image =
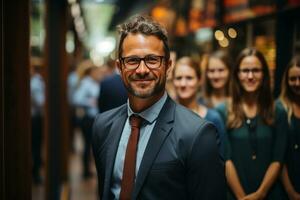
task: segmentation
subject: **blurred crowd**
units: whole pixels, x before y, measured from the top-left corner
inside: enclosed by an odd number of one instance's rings
[[[247,194],[248,199],[300,199],[300,66],[300,57],[295,56],[287,66],[282,80],[281,93],[278,99],[274,99],[272,92],[270,70],[263,54],[255,48],[245,48],[236,59],[231,58],[226,52],[219,50],[206,56],[200,61],[188,56],[176,58],[176,53],[172,52],[173,68],[168,72],[167,88],[168,94],[176,101],[200,116],[210,121],[217,127],[220,153],[224,157],[228,189],[228,199],[241,199]],[[80,127],[84,141],[84,151],[82,159],[83,165],[83,178],[93,177],[91,170],[91,140],[93,120],[97,113],[108,110],[126,103],[127,99],[126,91],[114,62],[110,59],[105,65],[96,66],[88,59],[73,67],[68,77],[68,96],[72,118],[70,120],[73,130]],[[42,138],[40,134],[42,123],[42,108],[44,101],[44,84],[41,76],[35,71],[31,75],[32,119],[33,178],[36,183],[40,183],[39,169],[41,165],[40,145]]]

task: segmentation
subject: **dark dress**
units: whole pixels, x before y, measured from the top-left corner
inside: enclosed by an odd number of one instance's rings
[[[296,192],[300,193],[300,119],[293,115],[292,114],[291,119],[289,126],[288,137],[287,150],[286,157],[286,161],[285,161],[290,179],[293,186],[296,191]],[[281,101],[277,101],[276,103],[283,108]]]
[[[242,186],[246,194],[256,192],[262,182],[262,181],[269,166],[272,162],[278,162],[283,163],[284,159],[287,136],[287,120],[285,112],[276,105],[275,114],[275,121],[273,126],[266,125],[260,116],[250,119],[250,123],[257,128],[250,129],[245,119],[241,127],[233,129],[227,129],[225,135],[225,160],[232,160],[235,166]],[[269,191],[265,199],[268,200],[282,200],[282,188],[280,181],[276,181]],[[222,104],[216,108],[220,113],[226,125],[227,113],[226,105]],[[229,199],[235,199],[234,195],[229,191]]]

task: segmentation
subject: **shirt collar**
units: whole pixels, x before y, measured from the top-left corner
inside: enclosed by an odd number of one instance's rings
[[[127,103],[128,111],[128,115],[129,117],[134,114],[136,114],[143,118],[144,119],[150,124],[154,122],[158,116],[161,110],[167,99],[167,93],[165,92],[163,96],[154,104],[150,107],[143,111],[139,113],[136,113],[131,110],[129,103],[129,99]]]

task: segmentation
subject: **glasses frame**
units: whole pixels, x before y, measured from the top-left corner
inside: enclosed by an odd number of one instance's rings
[[[150,69],[157,69],[161,67],[163,59],[165,59],[165,56],[151,55],[147,55],[143,57],[142,58],[137,56],[135,56],[122,57],[118,58],[120,59],[122,64],[126,69],[131,70],[136,70],[140,65],[142,60],[144,62],[145,66],[146,66]],[[157,57],[161,60],[159,60],[159,64],[158,67],[150,67],[147,65],[146,58],[148,57],[152,57],[150,56]],[[125,63],[125,59],[128,58],[138,58],[139,60],[139,62],[137,66],[132,68],[128,67]]]
[[[253,68],[251,69],[247,68],[243,69],[239,69],[238,72],[241,76],[246,77],[248,77],[251,72],[252,74],[252,75],[256,77],[260,76],[263,72],[263,69],[256,67],[258,68]]]

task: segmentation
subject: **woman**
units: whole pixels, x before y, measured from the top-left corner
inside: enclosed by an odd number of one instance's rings
[[[184,57],[179,59],[176,64],[173,71],[173,82],[177,99],[179,103],[193,111],[200,116],[214,123],[218,130],[218,134],[220,145],[220,153],[223,154],[223,144],[224,126],[221,119],[219,115],[215,110],[209,109],[205,106],[198,103],[197,96],[198,90],[200,86],[201,72],[198,64],[188,57]]]
[[[289,127],[288,138],[288,145],[286,157],[286,161],[281,174],[282,182],[284,186],[286,192],[290,200],[300,200],[300,57],[294,57],[289,64],[286,69],[283,77],[280,97],[277,103],[281,106],[283,106],[288,116]]]
[[[205,77],[204,92],[203,103],[210,107],[215,107],[220,104],[224,102],[228,98],[229,94],[229,85],[230,67],[231,65],[230,60],[226,53],[222,51],[217,51],[213,53],[213,54],[209,56],[205,72]]]
[[[280,173],[285,151],[286,143],[286,133],[287,121],[286,116],[283,110],[274,106],[270,84],[270,77],[268,67],[264,56],[257,50],[253,48],[247,48],[241,52],[233,69],[233,75],[231,84],[232,98],[227,104],[222,104],[217,108],[220,112],[226,124],[225,145],[225,166],[227,182],[232,193],[229,195],[229,199],[237,199],[250,200],[254,199],[281,200],[282,191],[278,182],[277,178]]]

